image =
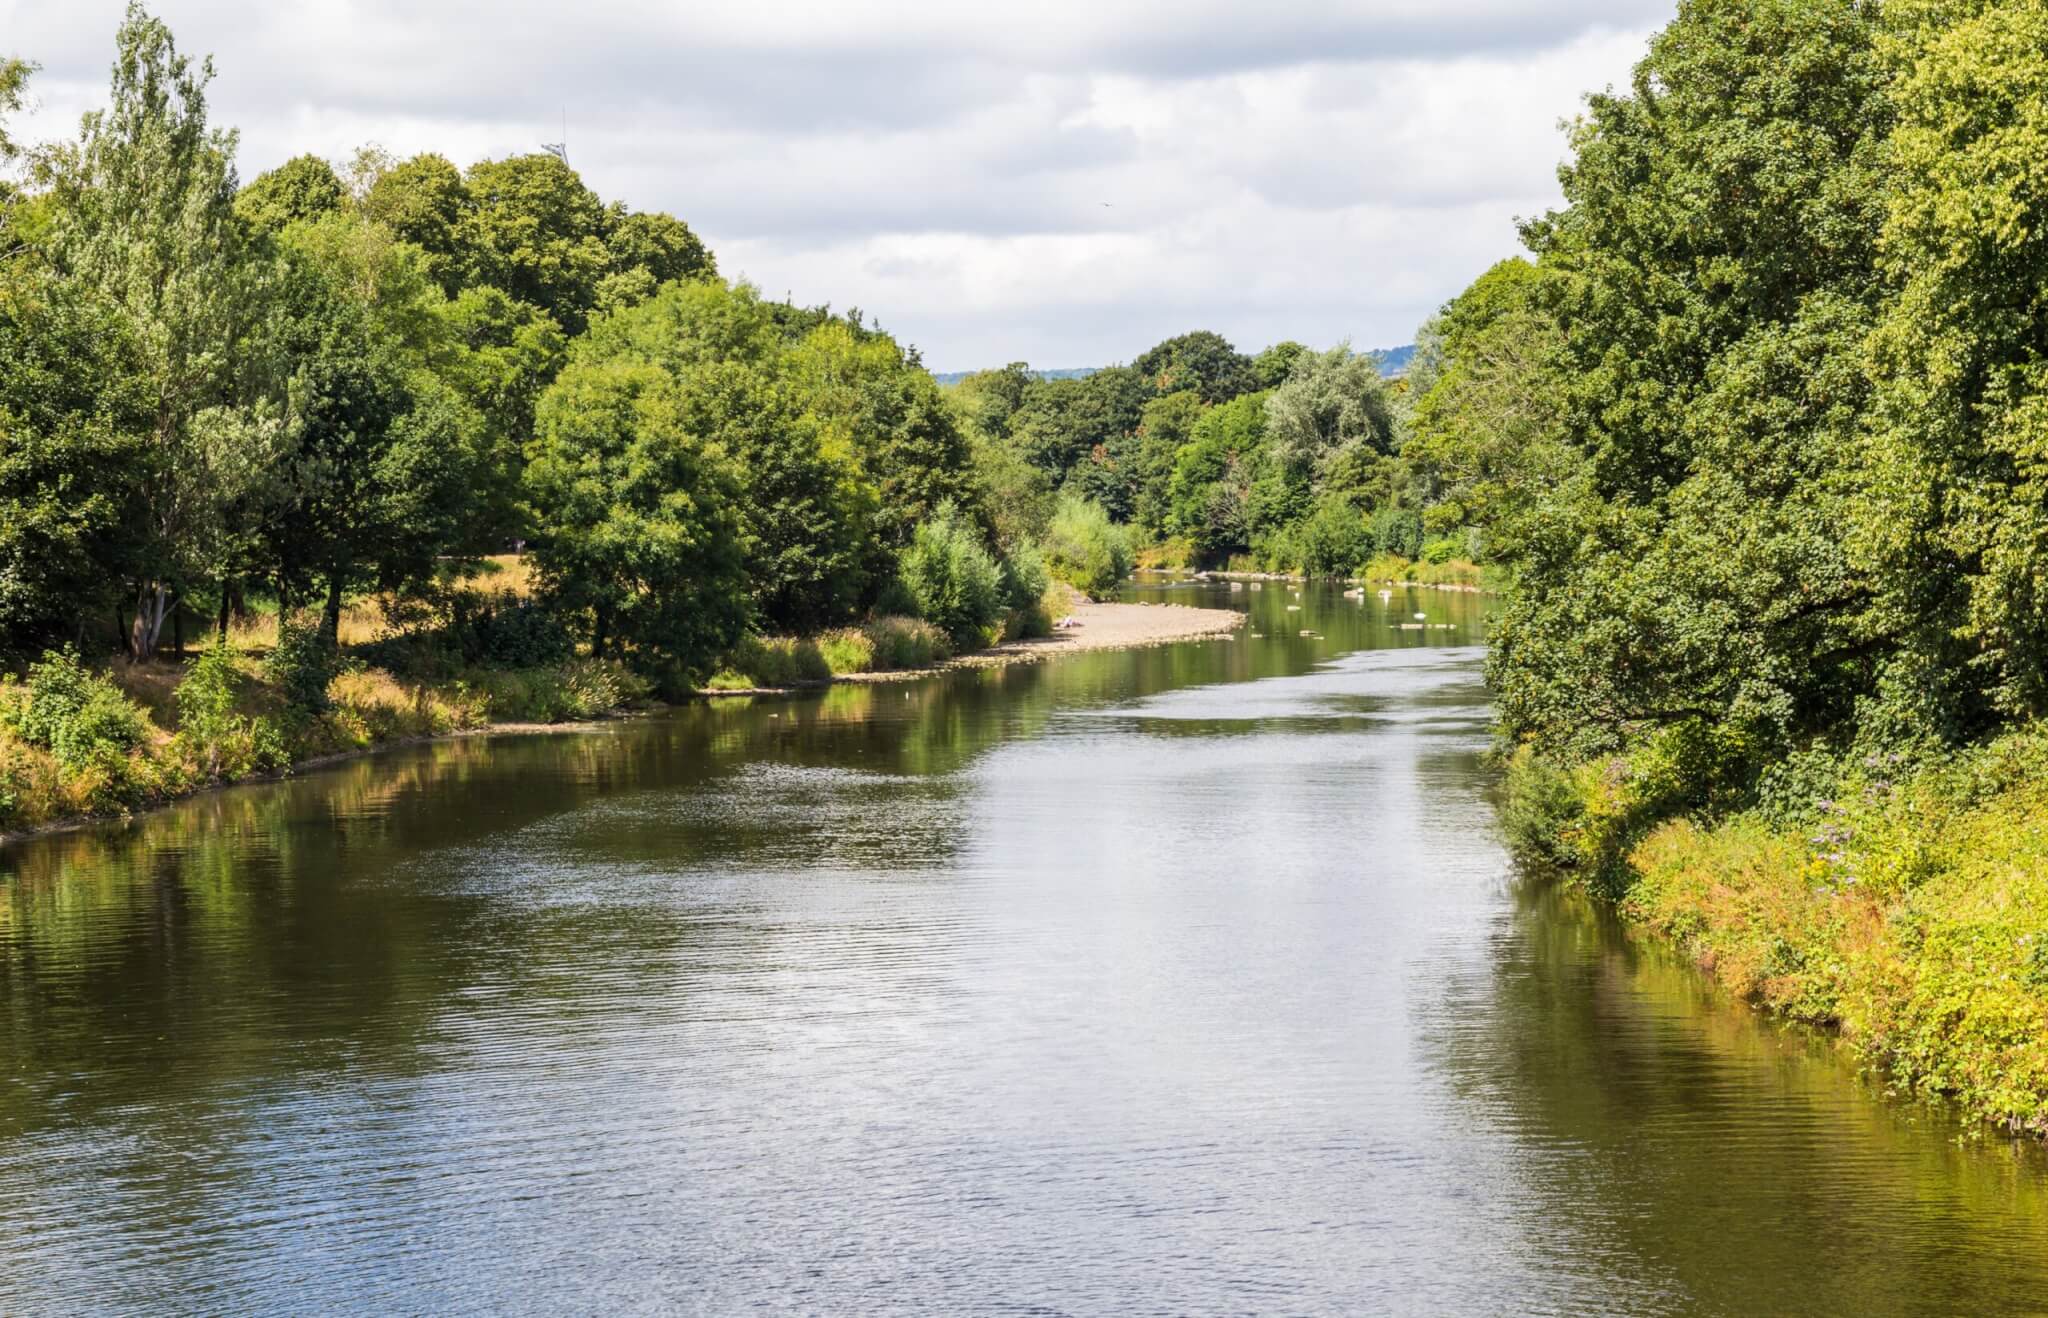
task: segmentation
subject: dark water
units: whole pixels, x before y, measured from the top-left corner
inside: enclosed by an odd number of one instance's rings
[[[1478,599],[1430,593],[1361,602],[1276,588],[1210,595],[1251,610],[1262,636],[747,704],[721,703],[585,734],[445,743],[203,800],[129,825],[12,848],[0,898],[0,1312],[704,1312],[1990,1314],[2048,1310],[2048,1172],[2035,1152],[1975,1140],[1939,1112],[1887,1102],[1823,1042],[1766,1025],[1506,865],[1488,805]],[[1447,628],[1397,630],[1417,608]]]

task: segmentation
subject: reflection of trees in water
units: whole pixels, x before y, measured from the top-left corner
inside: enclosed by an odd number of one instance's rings
[[[1614,1294],[1614,1311],[1793,1312],[2012,1312],[2035,1302],[2048,1274],[2048,1179],[2038,1150],[1999,1145],[1958,1148],[1950,1118],[1936,1110],[1902,1110],[1852,1076],[1831,1041],[1764,1022],[1740,1004],[1718,999],[1697,971],[1656,949],[1633,946],[1613,920],[1553,883],[1524,878],[1493,940],[1487,970],[1462,977],[1421,1030],[1427,1055],[1479,1132],[1511,1132],[1499,1150],[1530,1251]]]

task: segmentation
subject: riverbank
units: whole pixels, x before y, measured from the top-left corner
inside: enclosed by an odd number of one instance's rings
[[[469,671],[447,682],[409,682],[378,669],[357,667],[329,680],[320,709],[292,708],[284,681],[250,655],[239,655],[213,677],[220,695],[210,714],[200,714],[187,688],[192,672],[174,663],[116,664],[105,676],[72,666],[44,678],[78,693],[64,725],[39,743],[22,733],[21,715],[36,699],[33,689],[14,683],[4,694],[12,715],[0,722],[0,843],[152,811],[212,789],[264,781],[390,749],[453,737],[567,731],[662,707],[646,684],[616,662],[574,661],[548,669]],[[786,685],[697,691],[695,697],[784,694],[825,685],[914,679],[950,669],[1038,662],[1069,653],[1139,648],[1234,634],[1246,619],[1234,610],[1076,601],[1051,635],[1016,639],[958,656]],[[909,635],[910,623],[889,628]]]
[[[1186,576],[1198,580],[1213,580],[1247,583],[1281,583],[1304,584],[1312,580],[1328,581],[1356,587],[1398,586],[1466,593],[1494,593],[1498,587],[1489,583],[1487,570],[1483,566],[1460,560],[1437,564],[1390,558],[1373,560],[1351,576],[1311,577],[1300,573],[1226,569],[1190,570],[1181,574],[1170,569],[1140,569],[1154,574]]]
[[[1620,757],[1562,774],[1522,760],[1511,770],[1506,820],[1525,848],[1560,862],[1615,900],[1631,927],[1677,946],[1723,988],[1777,1016],[1833,1030],[1853,1053],[1901,1094],[1952,1101],[1968,1115],[2014,1134],[2048,1137],[2048,735],[2031,729],[1920,768],[1868,761],[1804,809],[1770,815],[1758,809],[1711,822],[1644,813],[1649,775]]]
[[[1076,598],[1048,634],[1001,641],[989,647],[920,664],[869,671],[835,673],[827,677],[775,685],[725,686],[696,693],[707,698],[783,694],[840,683],[872,683],[914,679],[953,669],[990,667],[1039,662],[1063,655],[1095,651],[1134,649],[1234,635],[1247,621],[1240,611],[1169,604],[1101,603]]]

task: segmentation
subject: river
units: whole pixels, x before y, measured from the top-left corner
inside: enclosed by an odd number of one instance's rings
[[[750,702],[720,701],[576,734],[467,739],[405,749],[5,851],[0,921],[0,1312],[659,1312],[1847,1314],[2036,1312],[2048,1303],[2048,1169],[2037,1149],[1977,1137],[1941,1109],[1889,1100],[1826,1039],[1772,1025],[1507,860],[1491,814],[1480,597],[1402,590],[1387,601],[1275,585],[1142,587],[1137,596],[1250,609],[1252,629],[1233,639]]]

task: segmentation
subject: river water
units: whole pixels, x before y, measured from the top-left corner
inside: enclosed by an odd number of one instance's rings
[[[1506,861],[1489,804],[1479,598],[1405,590],[1386,601],[1266,588],[1146,587],[1139,596],[1250,609],[1252,630],[1234,639],[679,711],[592,732],[443,742],[201,799],[135,822],[10,847],[0,890],[0,1312],[588,1312],[1996,1314],[2048,1309],[2048,1170],[2037,1150],[1974,1137],[1942,1111],[1888,1100],[1823,1039],[1773,1026]]]

